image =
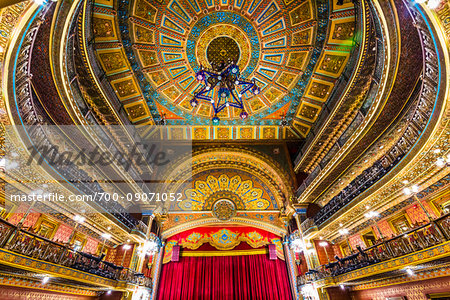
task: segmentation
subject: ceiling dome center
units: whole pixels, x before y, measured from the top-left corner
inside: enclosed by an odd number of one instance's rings
[[[227,64],[230,60],[238,64],[240,57],[240,50],[238,45],[235,40],[231,38],[226,36],[221,36],[223,37],[218,37],[212,40],[208,46],[206,51],[207,57],[208,62],[212,65],[216,65]]]

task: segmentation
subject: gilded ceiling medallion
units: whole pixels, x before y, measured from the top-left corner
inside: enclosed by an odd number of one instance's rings
[[[231,219],[232,218],[236,215],[236,208],[233,202],[227,199],[219,199],[213,206],[212,212],[214,216],[218,219],[222,221],[226,221]]]

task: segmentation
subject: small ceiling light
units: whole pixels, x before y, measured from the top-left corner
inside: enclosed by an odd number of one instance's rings
[[[439,154],[441,150],[440,149],[436,149],[432,151],[436,154]]]
[[[374,211],[370,211],[370,212],[364,214],[365,217],[369,219],[372,218],[378,217],[380,214],[378,212]]]
[[[407,188],[407,187],[403,189],[403,193],[408,196],[409,195],[412,193],[410,188]]]
[[[340,225],[338,226],[343,227],[343,224],[341,223],[338,224]]]
[[[406,273],[410,276],[414,275],[414,273],[412,269],[408,268],[406,269]]]
[[[444,159],[442,158],[438,158],[436,162],[437,167],[442,168],[440,167],[444,167],[446,163]]]
[[[42,284],[46,284],[50,279],[50,277],[45,276],[42,280]]]
[[[371,206],[367,205],[365,206],[366,210],[369,210],[371,208],[369,207]]]
[[[126,250],[127,250],[131,249],[131,245],[125,244],[124,246],[123,244],[123,249]]]
[[[319,246],[324,247],[328,246],[328,243],[325,241],[323,241],[319,243]]]
[[[344,229],[339,230],[339,232],[341,235],[345,235],[349,234],[349,230],[344,228]]]
[[[440,2],[442,1],[438,0],[429,0],[427,6],[431,9],[435,9],[441,4]]]
[[[75,215],[73,219],[77,222],[79,223],[83,223],[85,221],[85,217],[79,215]]]
[[[343,289],[345,289],[345,286],[342,284],[340,284],[340,288]]]
[[[411,188],[412,192],[415,193],[419,192],[419,186],[417,185],[413,185]]]
[[[110,295],[111,294],[111,290],[108,290],[106,293],[106,295]]]
[[[105,239],[110,239],[111,238],[111,234],[107,233],[103,233],[101,236]]]

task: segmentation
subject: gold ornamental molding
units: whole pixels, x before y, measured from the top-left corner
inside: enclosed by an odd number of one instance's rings
[[[318,234],[329,237],[336,235],[340,227],[338,224],[341,223],[345,227],[350,228],[362,222],[362,216],[367,210],[366,205],[371,209],[383,211],[403,201],[407,198],[402,191],[405,186],[418,185],[421,191],[426,188],[443,177],[448,173],[448,167],[439,168],[436,164],[437,158],[448,156],[450,149],[448,143],[450,139],[450,118],[449,86],[447,84],[450,80],[450,62],[449,55],[450,25],[444,22],[446,16],[448,16],[449,4],[447,3],[438,10],[434,11],[429,10],[426,6],[420,6],[425,16],[430,23],[435,34],[437,47],[442,47],[444,50],[439,53],[442,63],[442,67],[445,71],[440,72],[446,76],[440,80],[440,99],[447,99],[437,106],[431,118],[432,121],[435,125],[429,129],[428,137],[418,149],[416,149],[409,160],[402,163],[395,168],[401,168],[396,175],[391,178],[383,179],[372,187],[366,192],[358,196],[355,200],[358,204],[341,213],[339,218],[326,223]]]
[[[397,72],[399,55],[395,62],[392,56],[392,48],[391,44],[393,40],[399,40],[399,33],[393,37],[389,30],[388,22],[383,13],[383,9],[377,0],[373,2],[378,13],[378,17],[380,21],[381,30],[383,30],[384,39],[383,40],[386,54],[384,58],[384,65],[377,93],[374,98],[374,101],[360,126],[355,131],[345,144],[339,150],[320,172],[318,176],[312,181],[298,199],[298,202],[309,202],[314,200],[309,196],[322,181],[335,167],[353,148],[371,128],[385,106],[393,85]],[[295,171],[299,171],[302,163],[300,160],[295,167]],[[313,144],[319,141],[318,138],[322,135],[319,133]],[[394,23],[398,23],[398,18],[396,14]],[[324,124],[321,129],[323,131],[327,128]],[[343,133],[348,126],[347,126],[339,133]],[[304,160],[307,156],[307,152],[303,156]],[[331,149],[330,145],[324,152]],[[313,171],[311,166],[307,171]],[[385,74],[393,74],[392,77]],[[352,174],[355,178],[358,174]],[[337,132],[335,136],[340,137]],[[338,106],[334,109],[337,110]]]
[[[384,262],[379,263],[356,270],[335,277],[335,283],[339,284],[374,275],[404,268],[407,266],[416,265],[424,263],[448,256],[450,253],[450,240],[436,246],[392,259]]]
[[[74,269],[55,264],[48,262],[35,259],[3,249],[0,249],[0,263],[10,266],[34,272],[48,274],[52,276],[74,280],[80,282],[101,286],[105,287],[114,288],[118,285],[118,281],[101,277]]]
[[[429,270],[431,269],[420,270],[419,272],[415,272],[414,276],[408,276],[410,275],[403,276],[399,278],[388,278],[376,281],[372,281],[355,286],[352,286],[352,291],[360,290],[364,290],[383,287],[402,284],[412,282],[416,282],[421,281],[443,277],[447,277],[450,276],[450,267],[447,263],[447,265],[441,265],[436,268]]]
[[[64,284],[64,285],[48,283],[44,284],[40,281],[30,279],[25,276],[13,275],[5,273],[0,273],[0,286],[7,286],[41,290],[55,292],[60,293],[77,295],[95,297],[98,295],[97,291],[94,289],[88,289]]]
[[[171,228],[161,233],[162,238],[166,239],[174,235],[184,231],[198,227],[207,226],[223,226],[236,225],[253,227],[261,229],[270,232],[279,236],[282,236],[286,234],[286,230],[284,228],[272,225],[268,223],[246,218],[236,217],[224,222],[216,218],[209,218],[201,219],[185,223]]]

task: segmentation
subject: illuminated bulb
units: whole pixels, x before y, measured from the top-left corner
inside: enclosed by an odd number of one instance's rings
[[[403,192],[405,195],[410,195],[411,193],[411,189],[409,188],[405,188],[404,187]]]
[[[75,215],[74,218],[75,221],[79,223],[83,223],[85,221],[85,217],[79,215]]]
[[[435,154],[439,154],[441,150],[440,149],[436,149],[433,151]]]
[[[445,166],[445,160],[442,158],[438,158],[436,162],[436,165],[441,168],[441,167]]]
[[[128,250],[131,249],[131,245],[125,244],[123,247],[124,250]]]
[[[379,215],[379,213],[375,211],[371,211],[371,212],[366,213],[363,215],[367,218],[371,218],[380,216]]]
[[[43,278],[42,283],[42,284],[46,284],[49,280],[50,278],[46,276],[46,277]]]
[[[325,241],[322,242],[321,243],[320,241],[319,246],[324,247],[325,247],[329,244]]]
[[[348,229],[344,229],[346,228],[339,230],[339,233],[342,235],[347,235],[349,233]]]
[[[20,165],[17,162],[13,161],[7,161],[5,160],[6,165],[6,169],[8,170],[12,170],[17,168]]]
[[[105,239],[107,239],[111,238],[111,234],[107,233],[103,233],[101,236]]]
[[[345,289],[345,286],[342,284],[340,284],[340,288],[343,289]]]
[[[419,192],[419,187],[417,185],[413,185],[411,188],[412,192],[415,193]]]
[[[198,100],[196,98],[192,98],[194,99],[191,99],[190,103],[192,107],[196,107],[198,104]]]
[[[406,272],[407,274],[411,276],[415,274],[414,273],[412,269],[408,268],[407,267]]]
[[[440,0],[429,0],[427,6],[431,9],[436,9],[440,4]]]

